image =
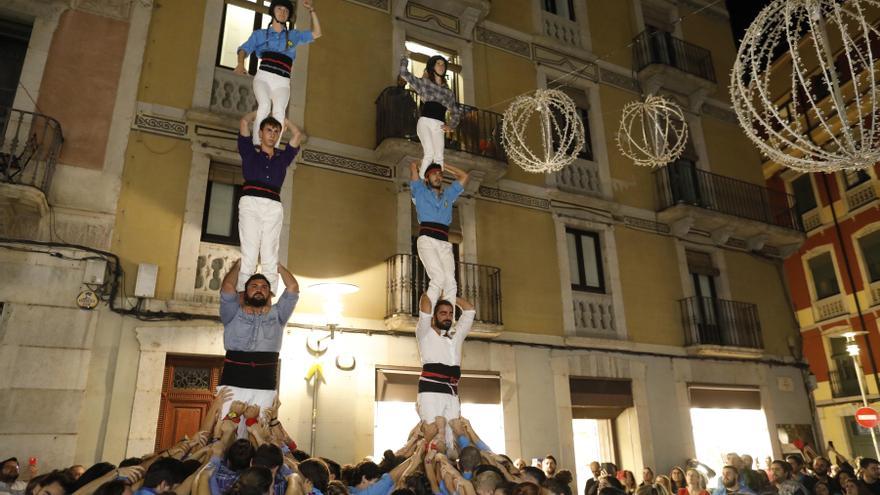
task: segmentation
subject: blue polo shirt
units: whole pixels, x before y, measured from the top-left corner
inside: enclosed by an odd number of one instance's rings
[[[348,487],[349,489],[350,495],[388,495],[393,489],[394,485],[394,481],[388,473],[384,473],[377,481],[366,488],[362,489],[358,489],[352,486]]]
[[[418,220],[420,223],[427,222],[443,224],[449,226],[452,222],[452,215],[453,205],[456,199],[461,195],[464,190],[461,184],[456,180],[450,186],[443,189],[442,193],[438,196],[434,190],[427,186],[425,182],[421,180],[413,180],[410,184],[412,197],[415,203]]]
[[[295,60],[296,56],[296,46],[310,43],[315,40],[311,30],[301,31],[294,29],[277,32],[274,29],[268,28],[254,31],[245,43],[240,46],[239,50],[243,51],[248,55],[255,52],[261,59],[263,52],[274,52],[281,53]]]

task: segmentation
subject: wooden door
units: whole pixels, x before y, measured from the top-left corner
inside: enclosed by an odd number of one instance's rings
[[[204,357],[167,355],[166,361],[155,447],[157,451],[169,448],[186,435],[192,436],[198,431],[201,421],[213,398],[213,393],[218,384],[223,363],[223,357]]]

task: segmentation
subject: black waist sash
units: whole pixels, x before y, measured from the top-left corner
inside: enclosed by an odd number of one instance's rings
[[[259,352],[227,351],[220,379],[220,385],[227,385],[245,388],[264,390],[276,390],[279,353],[275,352]]]
[[[241,196],[251,196],[267,198],[280,202],[280,188],[256,181],[246,181],[242,189]]]
[[[289,56],[276,52],[267,51],[263,53],[260,60],[259,69],[268,72],[289,78],[293,61]]]
[[[428,236],[443,241],[448,241],[449,226],[444,224],[432,222],[420,222],[419,236]]]
[[[460,366],[452,366],[439,363],[427,363],[422,366],[422,372],[419,379],[418,388],[418,393],[427,392],[442,393],[458,396],[458,385],[461,375]]]
[[[421,115],[430,118],[446,123],[446,117],[447,109],[442,103],[431,101],[423,103],[421,107]]]

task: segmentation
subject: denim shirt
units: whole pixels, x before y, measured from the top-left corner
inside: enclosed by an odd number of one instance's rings
[[[428,187],[423,180],[413,180],[410,184],[412,197],[415,203],[418,220],[420,223],[425,222],[437,223],[446,225],[450,225],[452,221],[452,212],[454,203],[464,190],[461,184],[456,180],[450,186],[443,189],[442,193],[438,196],[433,189]]]
[[[239,47],[239,50],[243,51],[248,55],[255,52],[259,58],[265,52],[270,51],[284,54],[294,60],[296,59],[296,45],[311,43],[314,39],[312,31],[300,31],[295,29],[278,32],[270,28],[254,30],[246,42]]]
[[[228,351],[263,352],[280,352],[284,328],[294,309],[299,299],[299,293],[291,293],[285,290],[277,301],[266,314],[248,314],[239,306],[239,293],[229,293],[221,292],[220,303],[220,314],[221,320],[224,325],[224,348]]]

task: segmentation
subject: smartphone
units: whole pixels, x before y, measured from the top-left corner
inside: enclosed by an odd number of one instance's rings
[[[29,465],[32,466],[36,466],[37,464],[37,458],[35,457],[30,457],[29,460]]]

